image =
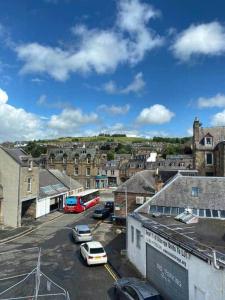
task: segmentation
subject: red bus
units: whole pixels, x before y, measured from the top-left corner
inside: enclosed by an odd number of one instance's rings
[[[66,197],[65,202],[64,208],[64,212],[73,213],[78,213],[82,212],[91,207],[99,203],[100,198],[99,195],[99,190],[97,189],[88,189],[75,195]]]

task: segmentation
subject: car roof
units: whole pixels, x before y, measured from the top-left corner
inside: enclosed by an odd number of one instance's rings
[[[159,292],[149,283],[141,280],[137,278],[122,278],[117,281],[121,286],[128,285],[138,290],[139,293],[145,298],[152,296],[159,295]]]
[[[82,225],[76,225],[75,227],[79,230],[90,230],[89,226],[84,224]]]
[[[92,241],[90,242],[85,243],[90,247],[88,248],[103,248],[102,244],[100,242],[96,241]]]

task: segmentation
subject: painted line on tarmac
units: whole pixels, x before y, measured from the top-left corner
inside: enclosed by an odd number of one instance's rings
[[[110,266],[109,264],[105,264],[104,266],[107,271],[108,271],[112,278],[116,281],[118,280],[118,276],[116,274]]]

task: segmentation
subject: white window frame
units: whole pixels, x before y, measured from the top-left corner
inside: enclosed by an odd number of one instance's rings
[[[213,138],[211,137],[206,137],[205,136],[204,141],[205,146],[212,146],[213,144]],[[210,141],[210,143],[207,143],[207,139],[211,140]]]
[[[89,189],[91,184],[90,179],[87,179],[86,182],[86,188]]]

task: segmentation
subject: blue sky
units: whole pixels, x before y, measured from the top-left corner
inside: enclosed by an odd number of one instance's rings
[[[0,1],[0,141],[51,138],[62,136],[78,136],[97,135],[101,133],[125,133],[129,136],[190,136],[194,117],[198,116],[204,126],[225,126],[225,1],[163,0],[152,1],[146,0],[94,0],[40,0],[36,1],[22,0]]]

